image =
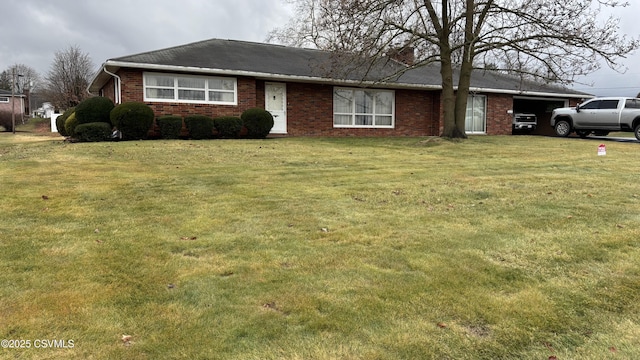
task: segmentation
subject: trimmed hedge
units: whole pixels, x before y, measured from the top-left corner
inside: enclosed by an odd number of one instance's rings
[[[109,123],[101,122],[94,122],[92,123],[80,124],[75,127],[76,136],[79,141],[86,142],[95,142],[106,141],[110,140],[111,132],[111,126]]]
[[[154,121],[154,114],[152,109],[146,104],[137,102],[129,102],[120,104],[112,109],[110,115],[111,122],[122,134],[123,140],[136,140],[145,139]]]
[[[76,135],[75,128],[79,125],[76,114],[74,111],[66,120],[64,125],[65,131],[67,135],[68,136],[72,138],[76,138]]]
[[[241,118],[243,122],[243,126],[247,128],[247,137],[252,138],[266,138],[272,128],[274,124],[273,116],[267,111],[263,109],[257,108],[253,108],[247,110],[242,113]]]
[[[72,107],[64,111],[64,113],[56,118],[56,127],[60,135],[66,137],[70,135],[67,132],[65,127],[65,123],[69,116],[71,116],[74,112],[76,107]]]
[[[190,137],[195,140],[206,139],[212,138],[214,125],[214,122],[212,118],[207,116],[201,115],[192,115],[184,118],[185,124],[189,132]]]
[[[4,128],[6,132],[10,132],[13,131],[13,119],[11,111],[3,110],[1,111],[0,112],[0,126]]]
[[[110,113],[114,107],[113,102],[108,98],[98,96],[96,97],[88,98],[77,105],[75,111],[77,120],[79,124],[83,124],[97,122],[103,122],[111,124],[110,117]]]
[[[161,138],[166,139],[178,139],[180,135],[182,127],[182,116],[167,115],[169,116],[163,116],[157,119],[157,123],[160,130]]]
[[[238,138],[239,134],[242,129],[242,120],[238,117],[224,116],[226,117],[218,117],[213,120],[214,126],[218,133],[221,138]]]

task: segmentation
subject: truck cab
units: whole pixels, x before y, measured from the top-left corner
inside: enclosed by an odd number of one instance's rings
[[[593,134],[603,136],[612,131],[633,131],[637,139],[640,140],[640,99],[636,98],[612,97],[596,98],[587,101],[572,108],[560,108],[553,110],[551,120],[551,126],[555,128],[556,135],[565,137],[574,132],[583,138]]]

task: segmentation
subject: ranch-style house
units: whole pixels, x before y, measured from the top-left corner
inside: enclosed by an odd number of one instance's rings
[[[135,101],[149,104],[156,116],[175,115],[239,116],[246,108],[261,107],[272,113],[275,123],[270,134],[296,136],[438,136],[442,131],[441,79],[438,65],[428,66],[408,70],[400,75],[384,81],[378,79],[414,62],[413,48],[400,49],[385,62],[371,68],[364,80],[361,71],[337,71],[335,55],[327,51],[234,40],[212,39],[184,45],[106,60],[92,80],[88,91],[112,99],[116,104]],[[512,117],[518,113],[534,113],[539,124],[534,133],[553,133],[549,123],[551,112],[554,108],[573,105],[592,95],[561,87],[527,81],[493,71],[475,70],[472,77],[471,91],[467,107],[466,132],[470,134],[502,135],[512,133]]]

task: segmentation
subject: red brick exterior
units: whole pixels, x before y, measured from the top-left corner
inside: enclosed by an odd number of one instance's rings
[[[375,128],[333,128],[333,92],[334,86],[322,84],[287,82],[287,134],[293,136],[439,136],[443,131],[442,116],[441,91],[395,90],[395,125],[393,129]],[[155,102],[146,102],[153,110],[156,116],[173,115],[185,116],[190,115],[206,115],[214,118],[221,116],[238,116],[247,109],[255,107],[265,108],[265,81],[249,77],[237,77],[238,91],[238,104],[234,106],[223,105]],[[501,94],[479,94],[487,96],[486,131],[487,135],[500,135],[511,134],[512,115],[506,111],[513,109],[513,96]],[[121,102],[143,102],[143,71],[138,69],[121,69],[116,73],[121,79]],[[114,89],[114,79],[101,88],[101,95],[115,100]]]
[[[510,114],[506,111],[513,109],[513,95],[493,94],[487,94],[486,129],[486,133],[489,135],[507,135],[512,133],[512,114]]]
[[[374,128],[333,128],[333,86],[329,85],[294,83],[288,83],[287,88],[288,134],[295,136],[423,136],[438,135],[437,118],[433,118],[436,101],[434,93],[421,91],[395,90],[395,125],[394,129]]]
[[[12,98],[10,94],[6,95],[2,94],[0,97],[8,98],[8,102],[0,102],[0,112],[7,112],[10,116],[13,111],[16,115],[16,119],[22,122],[22,117],[25,111],[24,106],[25,102],[22,96],[17,94]]]

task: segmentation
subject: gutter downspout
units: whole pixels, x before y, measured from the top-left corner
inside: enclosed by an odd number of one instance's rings
[[[106,66],[103,66],[103,71],[109,75],[110,75],[115,78],[114,87],[114,91],[115,103],[116,105],[121,104],[121,78],[117,75],[111,72],[106,69]]]

